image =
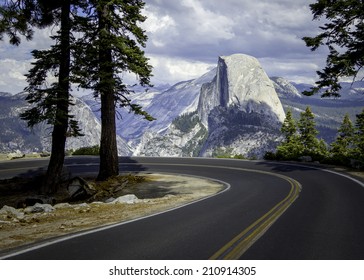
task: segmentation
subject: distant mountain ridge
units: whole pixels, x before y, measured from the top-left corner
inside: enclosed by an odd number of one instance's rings
[[[190,107],[188,113],[169,125],[166,130],[161,133],[151,133],[147,130],[133,154],[152,156],[162,155],[167,156],[213,156],[222,153],[234,153],[262,157],[264,150],[275,146],[280,136],[279,130],[285,116],[284,110],[271,82],[259,63],[255,58],[237,53],[236,55],[219,57],[217,68],[212,70],[207,74],[201,77],[204,82],[200,87],[197,106]],[[182,124],[190,124],[187,130],[181,129]],[[185,91],[188,84],[183,84]]]
[[[233,154],[242,154],[248,157],[261,158],[265,151],[274,149],[280,139],[280,127],[286,111],[291,110],[297,119],[306,106],[310,106],[315,114],[320,136],[330,143],[334,139],[345,112],[350,114],[352,121],[364,106],[364,82],[354,83],[343,83],[342,99],[322,99],[318,96],[312,97],[303,96],[301,92],[310,88],[310,85],[292,83],[281,77],[268,77],[257,60],[252,57],[240,54],[224,56],[218,59],[216,68],[212,69],[197,79],[180,82],[172,86],[165,85],[147,90],[140,87],[130,88],[135,91],[129,96],[132,101],[140,105],[157,120],[149,122],[128,112],[125,108],[118,108],[117,121],[118,147],[119,155],[176,156],[215,156]],[[26,127],[26,123],[18,118],[19,114],[29,106],[24,100],[25,94],[12,95],[0,92],[0,152],[10,152],[16,150],[25,152],[50,150],[50,138],[51,128],[43,123],[31,130]],[[76,99],[76,104],[71,111],[80,121],[85,137],[67,139],[67,149],[73,149],[83,146],[99,145],[100,131],[100,103],[91,95]]]
[[[32,129],[28,128],[26,122],[20,119],[19,115],[31,106],[25,101],[26,93],[21,93],[14,95],[0,93],[0,153],[7,153],[17,151],[24,153],[41,152],[50,152],[51,148],[51,136],[52,128],[44,122],[37,125]],[[74,150],[81,147],[99,145],[100,138],[101,126],[98,120],[95,116],[90,108],[81,99],[74,98],[75,105],[71,107],[71,112],[79,122],[79,126],[85,135],[81,137],[73,137],[67,138],[66,147],[67,150]],[[131,151],[127,143],[118,136],[118,150],[120,155],[130,155]]]

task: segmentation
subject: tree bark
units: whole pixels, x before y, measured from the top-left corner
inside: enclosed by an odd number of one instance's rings
[[[69,84],[70,62],[70,0],[65,0],[62,2],[61,19],[61,46],[60,65],[58,81],[59,82],[57,96],[57,100],[55,121],[52,134],[52,144],[51,155],[46,175],[42,188],[42,192],[46,194],[51,194],[57,192],[57,187],[61,179],[65,155],[65,147],[67,135],[69,112],[68,113],[69,103],[69,90],[70,82]]]
[[[99,173],[97,179],[101,181],[117,175],[119,174],[118,157],[116,137],[115,110],[115,105],[114,96],[112,92],[106,93],[101,93],[101,126],[100,155],[100,162]]]
[[[99,18],[100,46],[99,53],[99,65],[100,85],[99,89],[101,97],[101,127],[100,154],[100,163],[98,178],[96,179],[102,181],[119,174],[118,155],[116,137],[115,106],[114,86],[115,82],[113,76],[112,53],[110,44],[108,38],[109,28],[107,22],[108,11],[109,7],[106,4],[98,14]]]

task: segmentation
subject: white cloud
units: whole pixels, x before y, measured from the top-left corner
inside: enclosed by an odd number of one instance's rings
[[[26,77],[24,76],[28,71],[30,67],[30,61],[26,60],[27,61],[19,61],[12,59],[2,59],[0,62],[1,67],[0,70],[0,91],[13,93],[17,93],[22,91],[27,86]]]
[[[245,0],[183,0],[179,1],[163,0],[147,0],[144,12],[148,19],[141,25],[147,32],[148,40],[145,52],[154,68],[152,80],[154,84],[163,83],[172,83],[197,77],[207,71],[210,67],[215,66],[218,56],[236,53],[245,53],[258,58],[269,75],[281,76],[294,79],[313,81],[316,77],[316,71],[322,68],[325,58],[325,52],[321,51],[313,53],[305,45],[301,38],[305,36],[311,36],[318,32],[318,22],[312,22],[312,15],[308,6],[313,0],[261,0],[257,1]],[[56,29],[44,29],[36,32],[34,40],[29,42],[25,41],[18,47],[9,46],[7,41],[0,42],[1,59],[0,80],[0,91],[9,91],[16,92],[22,90],[26,84],[22,76],[30,68],[29,63],[31,58],[30,51],[34,49],[41,49],[49,47],[51,43],[48,35],[57,33]]]
[[[234,24],[233,20],[228,16],[219,14],[218,11],[212,11],[204,7],[202,3],[198,1],[194,0],[184,0],[180,3],[191,11],[187,16],[188,22],[192,23],[191,28],[197,36],[207,36],[207,38],[222,39],[231,39],[234,37],[234,33],[232,32],[232,28]]]
[[[306,83],[313,84],[317,78],[315,72],[321,68],[324,61],[318,56],[315,60],[303,59],[298,59],[294,58],[290,59],[274,58],[260,58],[259,60],[263,68],[269,76],[278,76],[283,77],[291,81],[302,83]]]
[[[152,80],[154,84],[169,83],[176,83],[182,81],[193,79],[202,75],[216,65],[212,64],[184,59],[166,57],[162,56],[150,56],[150,63],[153,67],[154,76]]]

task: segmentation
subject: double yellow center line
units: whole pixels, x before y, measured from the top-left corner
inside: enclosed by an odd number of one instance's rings
[[[297,198],[301,190],[301,185],[295,180],[286,176],[278,174],[268,172],[244,169],[244,171],[261,173],[266,174],[272,175],[283,179],[289,182],[291,186],[290,192],[283,200],[278,203],[265,214],[264,215],[235,237],[212,256],[208,259],[213,260],[234,260],[239,258],[253,245],[255,241],[259,239],[269,228],[288,208]]]
[[[208,167],[222,169],[227,169],[248,172],[258,173],[277,177],[289,182],[291,186],[289,194],[266,213],[247,228],[236,236],[208,259],[212,260],[231,260],[238,259],[266,232],[269,228],[289,207],[298,197],[301,190],[301,184],[297,181],[287,176],[266,171],[234,167],[228,167],[212,165],[201,165],[179,164],[149,163],[145,165],[157,165],[180,166]]]

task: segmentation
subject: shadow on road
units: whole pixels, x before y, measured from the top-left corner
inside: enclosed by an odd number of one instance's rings
[[[296,171],[311,171],[316,168],[314,166],[310,166],[298,163],[282,162],[261,161],[260,161],[255,164],[259,166],[264,166],[275,172],[280,172],[284,173]]]
[[[141,172],[146,171],[149,169],[140,163],[136,160],[131,158],[132,157],[119,157],[119,171],[122,172]]]

